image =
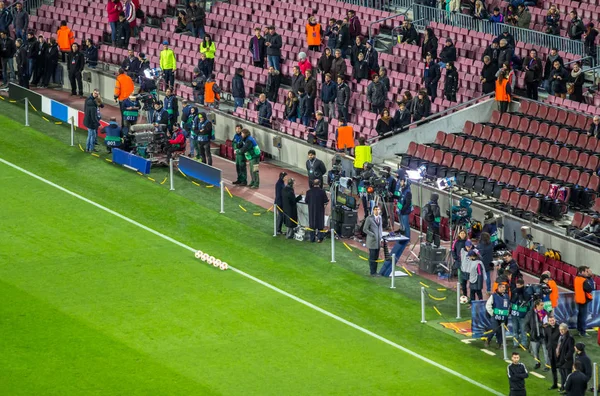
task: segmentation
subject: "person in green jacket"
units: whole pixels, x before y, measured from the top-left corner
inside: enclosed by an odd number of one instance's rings
[[[247,186],[247,174],[246,159],[243,153],[239,153],[239,149],[241,149],[244,145],[242,133],[243,128],[241,124],[237,124],[235,128],[235,133],[232,144],[235,151],[235,159],[237,175],[237,180],[232,183],[240,186]]]
[[[165,40],[163,43],[163,49],[160,53],[160,67],[164,74],[164,78],[167,88],[174,88],[176,65],[176,61],[175,54],[173,50],[169,48],[169,42]]]
[[[199,45],[199,49],[200,53],[205,54],[209,69],[207,75],[208,78],[213,72],[215,59],[214,61],[216,50],[216,46],[212,39],[210,35],[206,34],[204,38],[202,43]]]
[[[250,189],[259,189],[259,161],[261,152],[259,147],[255,139],[250,135],[250,131],[247,129],[242,129],[242,141],[243,145],[240,149],[236,149],[235,154],[243,154],[249,162],[251,174],[251,178]]]

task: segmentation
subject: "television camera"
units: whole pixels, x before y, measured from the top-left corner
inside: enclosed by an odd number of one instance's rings
[[[168,138],[166,133],[166,129],[164,125],[160,125],[156,127],[152,124],[139,124],[131,127],[130,132],[128,136],[129,142],[127,142],[133,153],[142,157],[150,159],[153,162],[157,162],[164,156],[168,142]]]

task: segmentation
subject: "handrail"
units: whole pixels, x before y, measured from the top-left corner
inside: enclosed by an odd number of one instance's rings
[[[495,92],[490,92],[490,93],[482,95],[476,98],[471,99],[467,101],[450,107],[444,110],[417,121],[413,122],[402,128],[402,130],[406,130],[413,126],[420,125],[437,118],[445,114],[453,111],[459,108],[463,107],[481,100],[491,96],[495,95]],[[366,140],[370,143],[388,137],[393,136],[397,129],[393,130],[381,136],[376,137]]]
[[[580,62],[583,67],[583,61],[587,59],[592,59],[594,58],[590,56],[586,56],[579,59],[574,60],[563,64],[563,66],[567,66],[575,63]]]
[[[379,23],[392,19],[403,16],[407,16],[409,11],[413,8],[412,7],[411,5],[405,12],[386,17],[379,20],[374,21],[369,24],[369,39],[370,41],[373,37],[372,32],[372,26]]]
[[[425,21],[425,19],[423,18],[421,19],[420,19],[412,21],[411,22],[413,26],[413,27],[419,22]],[[397,30],[401,29],[402,27],[403,26],[398,26],[392,29],[392,35],[395,35]],[[416,27],[415,28],[416,30]]]

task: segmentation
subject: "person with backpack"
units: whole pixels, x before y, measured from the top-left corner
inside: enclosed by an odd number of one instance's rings
[[[433,243],[434,248],[438,248],[440,245],[440,223],[441,219],[440,208],[438,204],[439,194],[433,193],[430,198],[430,202],[425,205],[423,209],[423,219],[427,224],[427,234],[426,241],[429,245]]]

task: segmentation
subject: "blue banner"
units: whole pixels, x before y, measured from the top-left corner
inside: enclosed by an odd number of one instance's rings
[[[567,323],[570,328],[576,328],[577,318],[577,306],[574,300],[574,293],[569,292],[559,294],[558,304],[554,311],[557,323]],[[471,312],[472,320],[471,329],[472,327],[473,338],[478,338],[483,337],[485,332],[491,329],[491,323],[490,318],[485,309],[486,300],[481,301],[476,301],[472,302]],[[600,291],[593,291],[593,299],[588,305],[588,315],[586,323],[586,328],[591,328],[600,326]],[[508,327],[511,331],[511,324],[509,319]]]
[[[113,163],[118,164],[124,165],[128,167],[136,170],[144,174],[149,174],[151,167],[151,161],[149,160],[135,155],[113,147],[112,152],[112,159]]]
[[[219,169],[180,155],[178,165],[179,170],[187,176],[215,186],[220,186],[221,178],[221,170]]]

